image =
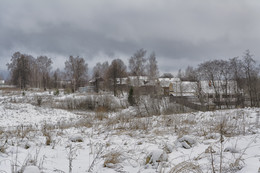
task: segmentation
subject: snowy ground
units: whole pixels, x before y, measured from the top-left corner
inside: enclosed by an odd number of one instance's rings
[[[93,112],[79,111],[70,111],[42,106],[37,106],[27,94],[26,96],[16,95],[0,97],[0,172],[12,172],[33,169],[25,166],[32,165],[37,166],[43,173],[56,172],[62,173],[71,171],[76,173],[89,172],[105,172],[109,173],[118,172],[150,172],[184,172],[188,170],[192,172],[220,172],[220,166],[223,172],[258,173],[260,166],[260,121],[257,117],[260,108],[250,108],[209,112],[202,112],[142,117],[135,116],[135,109],[131,107],[110,112],[100,111]]]

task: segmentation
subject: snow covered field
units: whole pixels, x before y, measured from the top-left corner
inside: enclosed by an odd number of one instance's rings
[[[137,110],[132,107],[107,111],[102,109],[94,111],[72,111],[46,106],[37,106],[26,92],[25,96],[20,95],[4,96],[0,97],[0,173],[20,171],[29,172],[42,172],[47,173],[56,172],[60,173],[67,172],[81,173],[86,172],[104,172],[108,173],[119,172],[139,173],[164,172],[220,172],[220,167],[223,172],[256,173],[260,171],[260,131],[259,108],[249,108],[208,112],[199,112],[140,117],[136,115]],[[67,96],[61,96],[55,100],[64,100]]]

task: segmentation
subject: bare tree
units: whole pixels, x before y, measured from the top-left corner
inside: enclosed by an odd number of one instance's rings
[[[237,100],[236,106],[244,105],[243,98],[243,97],[240,92],[244,87],[245,86],[244,83],[245,83],[243,79],[246,78],[243,76],[245,76],[242,69],[242,61],[238,58],[240,57],[235,57],[229,60],[230,66],[231,79],[236,82],[237,86],[234,89]]]
[[[220,69],[221,65],[221,61],[219,60],[215,60],[213,61],[207,61],[203,63],[199,64],[198,70],[199,74],[200,80],[206,80],[208,81],[210,86],[213,87],[215,94],[215,101],[219,107],[221,106],[220,103],[220,93],[221,91],[219,86],[222,84],[220,84],[221,78],[221,71]]]
[[[197,73],[195,69],[191,66],[188,66],[185,70],[185,71],[186,72],[182,73],[181,77],[182,76],[181,80],[186,81],[197,81]]]
[[[129,64],[130,74],[136,76],[146,75],[145,74],[145,65],[146,61],[145,57],[146,53],[146,50],[141,49],[139,50],[135,53],[134,54],[129,60]]]
[[[151,80],[155,80],[157,77],[158,79],[159,73],[157,62],[155,53],[154,52],[149,56],[148,60],[147,69],[147,73],[150,79]]]
[[[222,103],[225,103],[226,107],[229,107],[229,103],[231,103],[233,93],[236,94],[236,105],[238,106],[242,104],[243,107],[243,99],[240,93],[241,89],[245,88],[244,89],[248,95],[250,100],[250,106],[257,106],[259,98],[258,97],[258,80],[259,69],[256,65],[255,60],[251,57],[253,57],[248,49],[243,56],[243,61],[239,60],[238,57],[233,58],[228,61],[222,60],[218,60],[208,61],[199,65],[198,71],[200,72],[200,79],[208,80],[210,85],[214,88],[215,94],[215,103],[220,107]],[[222,94],[222,100],[220,100],[220,94]]]
[[[99,87],[100,84],[99,84],[102,77],[101,71],[102,67],[101,63],[97,63],[95,67],[93,69],[93,74],[92,78],[94,81],[95,90],[98,94],[99,90],[100,85]]]
[[[65,69],[67,76],[71,82],[72,86],[72,90],[75,91],[81,86],[83,86],[87,80],[88,74],[88,65],[83,58],[70,56],[68,60],[65,63]]]
[[[105,78],[107,72],[109,68],[109,63],[106,61],[102,63],[101,66],[100,72],[101,76]]]
[[[92,79],[94,80],[95,90],[98,94],[99,91],[101,86],[100,86],[100,82],[105,80],[106,78],[106,74],[108,70],[109,66],[107,61],[101,64],[99,61],[93,69],[93,74]]]
[[[17,74],[18,63],[18,59],[23,55],[19,52],[16,52],[12,55],[11,59],[11,63],[8,63],[6,64],[8,69],[10,72],[11,79],[11,83],[15,85],[19,85],[17,77],[19,78],[19,74]]]
[[[220,60],[219,62],[219,66],[220,74],[221,75],[220,78],[222,80],[220,84],[220,89],[221,89],[223,94],[222,97],[225,103],[227,108],[229,107],[229,103],[231,102],[231,98],[232,96],[230,94],[232,90],[232,93],[234,88],[230,88],[234,86],[235,86],[233,81],[231,81],[232,77],[231,68],[231,63],[230,65],[229,61]]]
[[[184,76],[184,72],[183,74],[182,69],[179,69],[178,72],[177,77],[181,79],[182,80]]]
[[[22,89],[26,88],[26,85],[29,84],[30,80],[30,68],[29,59],[27,55],[22,54],[19,52],[15,52],[12,57],[11,59],[11,63],[8,63],[7,65],[9,72],[10,70],[11,75],[11,79],[13,84],[18,86]]]
[[[113,88],[114,96],[117,96],[118,82],[121,84],[123,76],[124,77],[126,77],[126,66],[122,60],[120,59],[114,59],[109,67],[108,71],[107,75],[108,73],[108,78],[110,79],[112,88]]]
[[[32,87],[36,87],[40,88],[39,83],[40,85],[40,72],[37,62],[35,58],[29,55],[30,76],[30,86]]]
[[[52,66],[51,67],[52,63],[52,62],[51,58],[49,58],[46,56],[39,56],[39,58],[38,56],[36,60],[37,62],[38,68],[39,70],[40,78],[42,82],[40,82],[40,87],[43,87],[45,91],[48,86],[50,89],[50,73]]]
[[[142,49],[139,50],[135,52],[133,56],[129,59],[129,65],[130,75],[137,76],[137,87],[141,86],[140,85],[140,76],[146,75],[145,74],[145,66],[146,60],[145,56],[146,54],[146,50]],[[139,94],[139,90],[136,90],[135,92],[138,96]]]
[[[58,67],[53,73],[52,76],[52,86],[57,89],[61,87],[60,84],[61,79],[62,77],[62,73]]]
[[[254,59],[253,60],[253,55],[251,54],[249,50],[246,50],[243,57],[243,65],[242,65],[245,76],[246,82],[246,88],[249,95],[250,101],[251,106],[257,106],[258,102],[257,93],[257,88],[259,69],[256,65],[256,63]]]
[[[160,90],[161,86],[160,88],[158,81],[157,83],[157,78],[159,77],[159,73],[158,64],[156,59],[156,55],[153,51],[148,58],[147,67],[146,65],[147,71],[148,79],[151,85],[147,87],[146,86],[146,91],[150,92],[149,93],[149,95],[157,97],[159,96]],[[151,87],[152,85],[152,89]]]

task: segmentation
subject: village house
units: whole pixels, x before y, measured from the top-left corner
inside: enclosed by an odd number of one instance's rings
[[[105,89],[105,80],[101,77],[97,77],[99,78],[94,78],[88,81],[89,85],[84,87],[80,87],[83,88],[84,88],[84,92],[96,92],[98,93],[100,91],[104,91]]]
[[[224,105],[231,104],[229,105],[241,104],[237,102],[242,102],[242,91],[239,91],[237,85],[236,81],[223,81],[225,80],[211,82],[213,81],[199,81],[197,82],[183,81],[175,79],[176,80],[167,83],[163,83],[167,85],[161,86],[165,89],[165,94],[168,94],[167,90],[169,90],[169,95],[179,97],[188,97],[194,101],[197,99],[197,102],[199,102],[198,98],[199,100],[200,98],[200,102],[205,102],[209,104]]]
[[[161,86],[163,95],[167,96],[172,95],[173,95],[177,94],[180,89],[179,90],[180,82],[181,82],[180,78],[161,78],[157,79],[159,80],[159,85]]]
[[[117,79],[117,83],[118,87],[120,90],[129,91],[130,87],[133,87],[134,89],[138,89],[138,92],[143,95],[148,94],[152,94],[150,93],[154,92],[155,88],[158,84],[158,80],[156,79],[152,80],[147,76],[130,76],[123,78],[119,78]]]
[[[183,81],[179,78],[175,77],[169,78],[159,78],[151,80],[148,76],[130,76],[122,78],[117,78],[117,90],[122,91],[128,92],[131,87],[138,89],[138,93],[144,95],[153,93],[158,94],[163,96],[182,97],[188,98],[194,102],[198,104],[205,104],[203,103],[219,105],[236,104],[239,100],[241,102],[242,92],[238,90],[236,81],[229,80],[229,81],[220,80],[218,81],[200,81],[196,82],[192,81]],[[79,88],[83,91],[89,91],[93,92],[96,81],[93,80],[89,81],[91,87],[85,88]],[[104,80],[99,80],[99,87],[101,90]]]

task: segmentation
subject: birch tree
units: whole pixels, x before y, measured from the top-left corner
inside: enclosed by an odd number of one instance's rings
[[[258,81],[259,67],[256,66],[256,62],[253,58],[253,55],[249,52],[251,51],[247,50],[246,51],[244,54],[242,64],[243,64],[242,67],[245,75],[246,83],[246,89],[249,96],[250,101],[250,105],[252,106],[256,106],[259,104],[258,101],[257,87]]]
[[[148,60],[147,69],[147,74],[151,81],[152,80],[156,80],[154,79],[158,78],[159,75],[158,64],[157,62],[155,53],[154,52],[149,56]]]
[[[88,65],[83,58],[70,56],[68,60],[65,63],[65,68],[66,74],[69,79],[71,82],[71,86],[73,91],[75,92],[80,86],[84,86],[85,82],[86,83],[88,75]]]
[[[36,59],[40,75],[40,87],[41,87],[45,88],[43,89],[46,90],[48,86],[50,89],[50,73],[52,66],[51,67],[52,63],[52,60],[46,56],[38,56],[40,57],[36,57],[38,58]]]

